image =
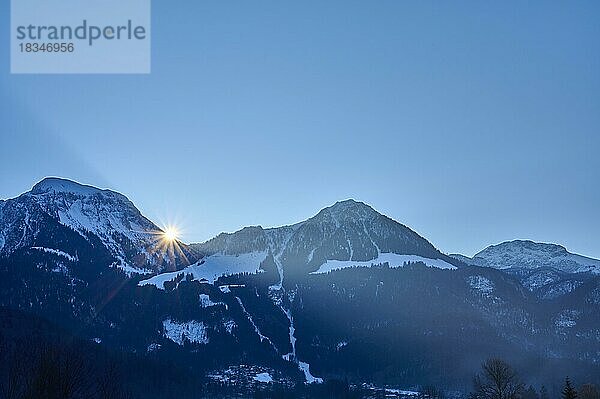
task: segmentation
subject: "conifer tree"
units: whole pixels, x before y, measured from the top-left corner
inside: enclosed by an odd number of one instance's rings
[[[562,392],[562,398],[565,399],[573,399],[577,398],[577,393],[575,389],[571,384],[571,382],[568,376],[567,376],[565,381],[565,385]]]

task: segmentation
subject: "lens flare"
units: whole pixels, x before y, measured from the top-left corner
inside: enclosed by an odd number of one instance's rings
[[[179,236],[179,232],[177,228],[173,226],[169,226],[164,229],[163,235],[163,239],[167,241],[168,242],[172,242],[177,241]]]
[[[183,266],[187,266],[191,263],[188,257],[191,253],[181,239],[185,232],[180,229],[181,225],[172,223],[168,223],[154,230],[145,232],[141,231],[137,233],[143,234],[147,234],[149,239],[144,249],[148,256],[146,260],[162,271],[172,271],[177,270]],[[194,255],[193,259],[197,259]]]

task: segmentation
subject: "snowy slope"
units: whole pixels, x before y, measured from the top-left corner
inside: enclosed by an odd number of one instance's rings
[[[200,261],[179,271],[173,272],[162,273],[148,279],[140,281],[138,285],[142,286],[149,285],[153,285],[160,289],[164,289],[165,282],[173,280],[182,273],[185,275],[192,274],[194,281],[203,281],[212,285],[219,277],[229,275],[245,273],[261,273],[260,266],[267,256],[266,252],[253,252],[248,254],[234,255],[227,255],[217,254],[206,257]]]
[[[456,266],[450,264],[442,260],[426,258],[414,255],[401,255],[389,253],[380,253],[378,257],[369,261],[349,261],[329,260],[319,267],[319,269],[311,274],[320,274],[352,267],[371,267],[375,265],[381,265],[386,264],[391,268],[401,267],[409,263],[415,263],[419,262],[424,264],[429,267],[433,267],[443,269],[456,269]]]

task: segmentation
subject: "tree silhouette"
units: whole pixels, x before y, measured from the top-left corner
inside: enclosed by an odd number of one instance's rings
[[[585,384],[581,386],[581,387],[578,395],[579,399],[600,399],[600,391],[599,391],[597,386],[593,384]]]
[[[508,363],[500,359],[488,359],[482,366],[482,372],[474,377],[474,391],[471,396],[475,399],[515,399],[519,397],[523,391],[523,385],[517,374]]]
[[[539,397],[535,389],[531,384],[522,394],[522,399],[539,399]]]
[[[567,376],[565,381],[565,385],[562,391],[562,398],[565,399],[573,399],[577,398],[577,393],[575,389],[571,384],[569,377]]]

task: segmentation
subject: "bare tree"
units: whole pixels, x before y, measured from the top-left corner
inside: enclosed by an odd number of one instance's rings
[[[488,359],[482,366],[482,372],[474,377],[474,392],[471,396],[477,399],[515,399],[519,397],[523,390],[524,386],[517,374],[510,365],[500,359]]]
[[[596,385],[592,384],[585,384],[580,387],[578,398],[583,399],[600,399],[600,391]]]
[[[0,384],[0,397],[6,399],[19,399],[23,397],[25,392],[31,381],[31,374],[26,366],[27,363],[31,361],[31,357],[26,356],[30,353],[23,353],[19,355],[13,351],[9,354],[6,355],[5,364],[7,368],[7,373]]]
[[[33,376],[31,385],[24,396],[27,399],[31,398],[66,399],[71,398],[86,397],[89,388],[87,383],[89,372],[84,366],[84,362],[81,354],[69,350],[65,347],[60,348],[49,346],[42,346],[39,351],[39,357],[33,366]]]

